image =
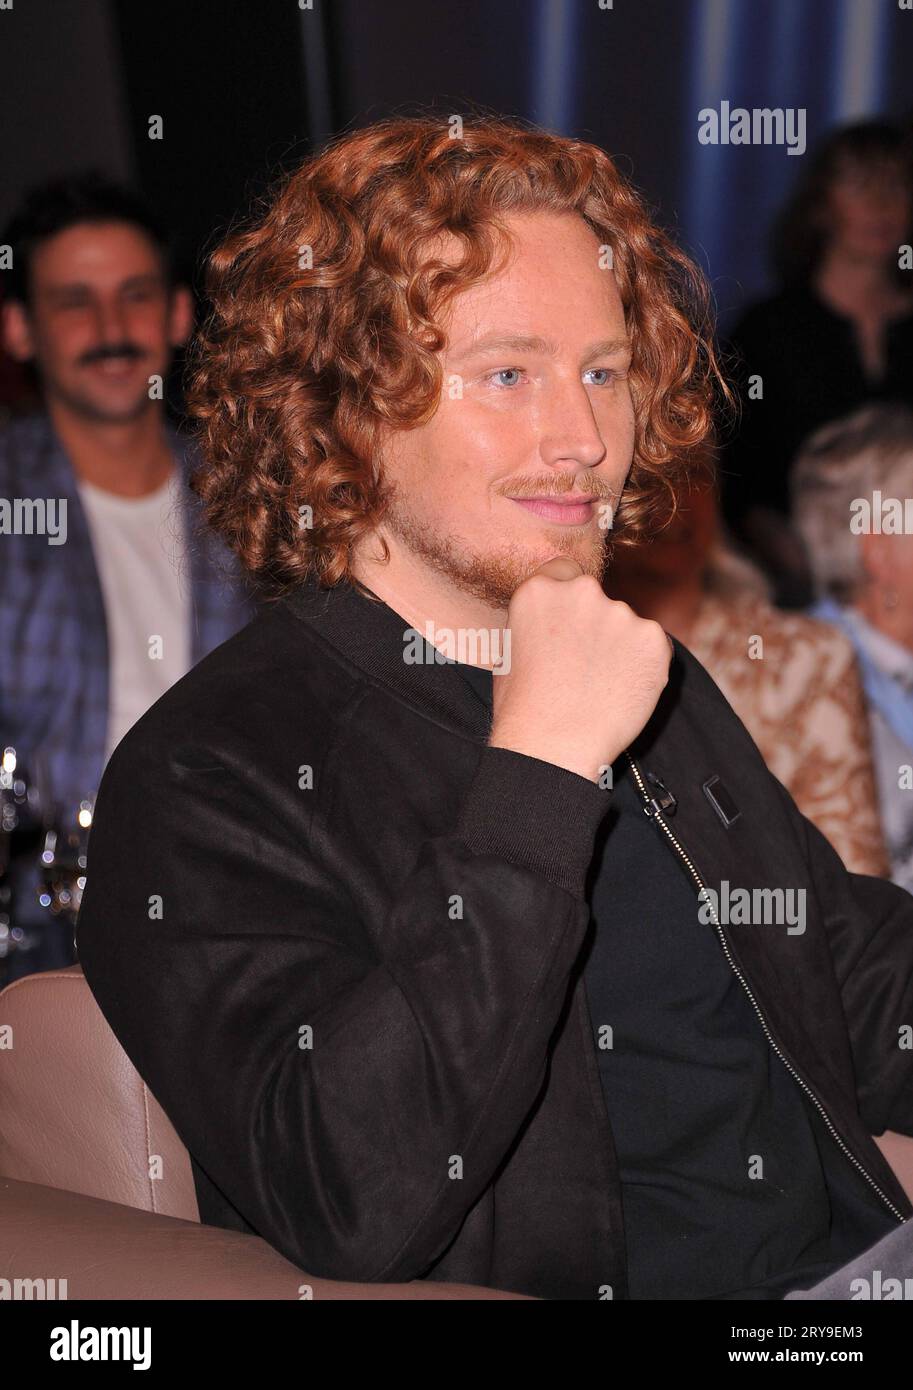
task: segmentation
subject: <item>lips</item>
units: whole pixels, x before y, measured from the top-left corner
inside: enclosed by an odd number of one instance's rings
[[[139,358],[123,358],[111,359],[104,359],[87,364],[91,369],[109,377],[116,378],[127,376],[135,370],[139,363]]]
[[[593,514],[594,497],[587,495],[565,495],[560,496],[521,498],[511,498],[516,504],[546,520],[566,525],[581,525],[591,521]]]

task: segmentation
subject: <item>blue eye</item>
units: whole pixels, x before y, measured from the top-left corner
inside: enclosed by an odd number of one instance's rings
[[[509,390],[522,383],[524,368],[505,368],[495,370],[487,373],[484,379],[494,384],[496,389]],[[604,379],[591,383],[599,387],[611,385],[620,374],[613,369],[605,368],[589,369],[584,376],[601,375]],[[502,379],[513,376],[514,380],[508,381]]]
[[[522,369],[514,368],[508,369],[498,369],[488,374],[489,379],[512,375],[516,377],[520,377]],[[508,383],[500,383],[504,386],[508,387],[517,384],[515,381]]]

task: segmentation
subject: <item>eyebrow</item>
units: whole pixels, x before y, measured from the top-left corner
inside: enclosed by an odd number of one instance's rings
[[[457,359],[486,354],[516,351],[552,357],[556,357],[560,350],[557,344],[540,336],[532,336],[520,334],[504,334],[490,333],[472,341],[461,351],[453,355]],[[598,356],[633,351],[629,337],[623,336],[601,340],[591,345],[584,354],[582,360],[588,361]]]

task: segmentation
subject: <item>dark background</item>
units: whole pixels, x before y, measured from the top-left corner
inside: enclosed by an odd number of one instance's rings
[[[498,0],[315,0],[309,10],[289,0],[16,0],[12,10],[0,10],[1,221],[31,182],[91,165],[138,183],[176,232],[188,266],[278,173],[334,133],[397,112],[432,107],[446,115],[482,106],[597,142],[615,156],[711,278],[724,320],[767,286],[766,239],[770,219],[804,165],[783,146],[702,146],[697,140],[698,112],[704,106],[805,107],[809,149],[832,124],[877,114],[908,122],[913,111],[913,12],[900,9],[899,0],[613,0]],[[164,118],[164,139],[148,139],[149,116]]]

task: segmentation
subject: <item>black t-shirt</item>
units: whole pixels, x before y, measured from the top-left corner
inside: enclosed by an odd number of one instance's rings
[[[724,955],[715,927],[699,921],[696,885],[661,830],[644,814],[643,801],[623,755],[613,767],[613,804],[600,827],[589,882],[592,919],[584,975],[603,1088],[620,1167],[630,1297],[637,1299],[782,1298],[790,1289],[809,1287],[876,1241],[897,1223],[835,1144],[819,1114],[767,1042],[754,1009]],[[490,710],[491,672],[452,662]]]

